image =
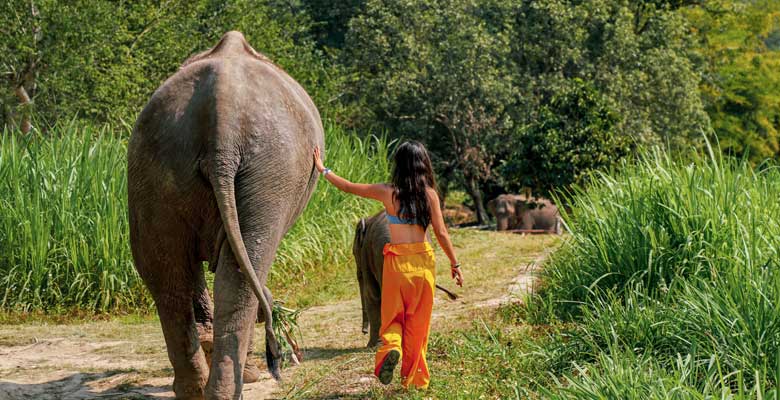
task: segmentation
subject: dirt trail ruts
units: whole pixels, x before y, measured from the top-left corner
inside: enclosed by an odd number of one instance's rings
[[[0,327],[0,400],[13,399],[170,399],[175,397],[171,389],[172,371],[167,359],[161,331],[156,320],[125,326],[117,323],[101,322],[76,325],[48,325],[13,327],[19,332],[14,332],[6,327]],[[244,399],[262,399],[270,397],[275,385],[269,375],[259,382],[244,386]]]
[[[33,324],[0,326],[0,399],[168,399],[174,397],[171,387],[173,372],[168,361],[159,322],[149,319],[137,321],[109,321],[59,325]],[[335,302],[306,309],[301,315],[300,320],[305,356],[303,364],[283,369],[284,383],[278,384],[265,374],[258,383],[244,385],[243,398],[247,400],[271,398],[364,398],[377,391],[397,390],[397,385],[382,388],[372,374],[374,352],[364,346],[368,338],[360,332],[360,303],[356,294],[353,299]],[[454,289],[462,298],[452,302],[437,292],[432,327],[433,332],[467,326],[475,316],[520,295],[530,287],[536,268],[547,249],[554,247],[558,239],[550,236],[522,236],[485,232],[471,232],[455,235],[456,246],[466,274],[466,289]],[[453,289],[445,257],[437,251],[438,283]],[[256,334],[261,344],[262,332],[258,327]]]
[[[468,327],[476,318],[489,315],[493,308],[505,303],[520,300],[524,294],[532,289],[540,265],[551,250],[557,246],[560,237],[548,236],[525,236],[487,232],[471,233],[456,242],[457,252],[464,266],[466,288],[456,288],[450,279],[447,258],[437,251],[437,282],[451,288],[462,297],[452,302],[442,292],[436,292],[431,332],[442,332]],[[365,347],[368,337],[361,334],[361,319],[359,298],[312,308],[301,314],[301,324],[307,335],[304,345],[309,349],[305,362],[298,366],[284,370],[285,384],[274,393],[274,398],[331,399],[347,398],[357,399],[393,396],[401,387],[396,383],[387,387],[381,385],[373,375],[374,350]],[[429,362],[435,363],[435,355],[429,355]],[[436,379],[434,368],[432,378]]]

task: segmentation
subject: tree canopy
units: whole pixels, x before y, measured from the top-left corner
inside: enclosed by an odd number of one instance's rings
[[[282,66],[307,89],[326,118],[364,133],[385,132],[392,137],[420,139],[430,148],[445,196],[450,186],[468,192],[481,221],[485,220],[483,202],[496,194],[529,186],[543,194],[577,182],[590,171],[610,167],[616,159],[659,144],[673,151],[701,145],[707,135],[716,137],[725,153],[758,161],[780,155],[780,0],[515,0],[350,0],[336,3],[319,0],[183,0],[116,2],[105,0],[7,0],[0,15],[0,72],[4,89],[0,95],[0,124],[30,130],[33,119],[47,124],[63,118],[100,122],[132,121],[155,88],[191,54],[210,47],[228,30],[241,30],[254,47]]]
[[[132,121],[155,88],[191,54],[213,46],[222,34],[229,30],[241,30],[258,51],[263,52],[294,75],[321,105],[333,96],[327,92],[339,82],[311,41],[305,39],[310,21],[303,15],[294,15],[265,1],[251,0],[220,1],[212,0],[135,1],[118,3],[106,0],[83,0],[68,2],[49,0],[11,0],[9,13],[0,13],[0,24],[3,34],[0,40],[0,53],[9,56],[2,59],[2,72],[9,87],[17,86],[24,81],[38,118],[51,121],[62,118],[81,118],[101,122],[123,119]],[[13,115],[21,112],[8,91],[3,90],[3,124]]]

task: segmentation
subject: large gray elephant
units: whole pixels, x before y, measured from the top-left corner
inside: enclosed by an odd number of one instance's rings
[[[561,229],[560,214],[558,208],[548,199],[531,197],[530,199],[524,195],[503,194],[488,202],[488,210],[495,216],[497,223],[497,230],[501,231],[513,229],[529,230],[540,230],[556,234],[561,234]]]
[[[384,257],[383,250],[385,245],[391,241],[389,225],[385,211],[381,211],[373,216],[361,219],[356,226],[353,244],[353,253],[356,263],[357,279],[360,291],[362,314],[362,330],[363,334],[370,333],[367,347],[377,346],[379,339],[379,332],[381,324],[381,289]],[[438,284],[435,287],[445,293],[453,301],[459,297]]]
[[[243,384],[242,376],[258,310],[265,317],[266,357],[270,373],[278,380],[281,351],[273,332],[270,293],[264,288],[278,245],[306,205],[318,180],[311,155],[314,146],[324,147],[323,129],[317,108],[302,87],[269,59],[255,51],[239,32],[227,32],[215,47],[192,57],[155,92],[139,116],[128,145],[128,194],[131,248],[136,267],[155,301],[175,376],[173,388],[178,398],[240,398]],[[215,266],[214,309],[204,281],[203,260]],[[213,323],[213,352],[208,366],[199,338],[211,331]]]

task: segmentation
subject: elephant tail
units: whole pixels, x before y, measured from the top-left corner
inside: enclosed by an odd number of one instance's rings
[[[361,218],[356,227],[354,240],[353,243],[353,254],[357,257],[358,252],[362,247],[366,232],[366,223],[365,218]]]
[[[277,380],[281,379],[279,368],[281,357],[281,349],[273,330],[273,322],[271,305],[267,299],[256,274],[252,266],[241,234],[235,197],[235,186],[233,178],[216,178],[212,182],[226,237],[236,258],[241,270],[249,280],[252,289],[259,301],[259,305],[264,315],[267,346],[273,358],[267,355],[269,372]]]
[[[366,223],[365,218],[361,218],[360,223],[359,232],[362,242],[362,240],[366,233]]]

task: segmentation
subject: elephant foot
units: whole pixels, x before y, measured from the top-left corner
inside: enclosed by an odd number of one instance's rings
[[[378,346],[379,345],[379,341],[378,338],[373,338],[369,340],[366,346],[368,348],[373,348]]]
[[[244,368],[243,373],[243,383],[253,383],[258,381],[262,375],[262,372],[258,366],[253,362],[247,361]]]
[[[174,378],[173,386],[173,390],[175,394],[176,399],[193,400],[200,400],[204,399],[204,394],[205,382],[183,382],[180,379]]]

